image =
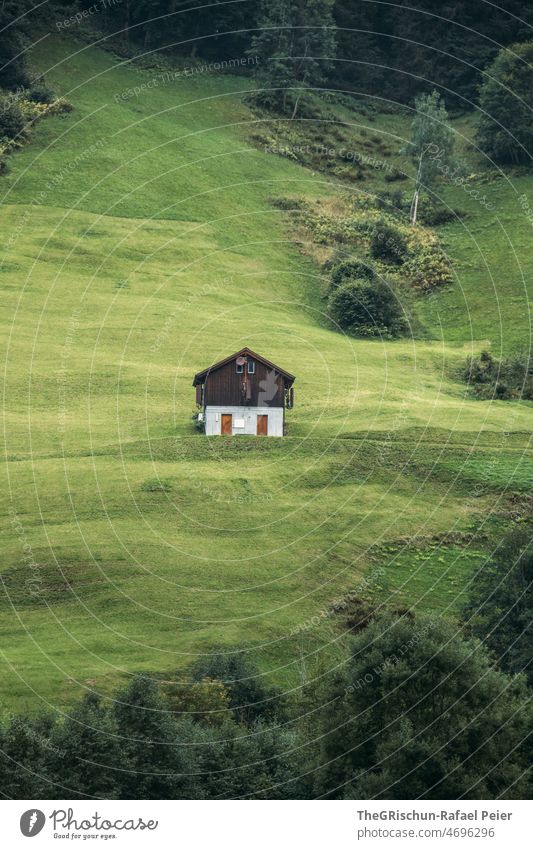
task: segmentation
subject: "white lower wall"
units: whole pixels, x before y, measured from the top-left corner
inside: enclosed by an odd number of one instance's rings
[[[249,435],[257,435],[257,415],[268,415],[268,436],[274,436],[279,437],[283,436],[283,408],[275,407],[207,406],[205,412],[205,435],[221,435],[221,428],[222,414],[231,414],[233,421],[232,435],[238,435],[242,434]]]

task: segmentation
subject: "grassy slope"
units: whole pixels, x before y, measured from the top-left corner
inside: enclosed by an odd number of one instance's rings
[[[33,707],[41,700],[63,705],[84,685],[107,689],[124,673],[146,668],[167,674],[217,643],[256,645],[259,661],[279,682],[296,682],[302,651],[337,656],[339,633],[321,613],[368,570],[376,546],[414,533],[429,537],[453,529],[471,531],[502,505],[502,490],[527,488],[532,469],[524,452],[531,405],[473,402],[446,375],[447,366],[490,338],[497,351],[500,339],[494,304],[482,286],[485,266],[469,253],[470,238],[461,223],[444,229],[450,252],[459,258],[460,285],[424,306],[437,341],[368,342],[348,340],[322,326],[315,267],[289,241],[283,217],[269,205],[269,197],[293,193],[319,197],[334,190],[321,177],[283,159],[254,150],[245,140],[251,115],[234,95],[246,82],[225,76],[183,79],[118,104],[113,96],[154,74],[114,65],[108,54],[53,39],[34,58],[56,89],[74,101],[75,113],[40,123],[31,144],[12,159],[10,175],[2,180],[5,256],[1,274],[6,365],[6,452],[3,518],[5,595],[0,616],[5,671],[1,679],[5,705]],[[202,366],[246,343],[297,373],[297,407],[290,415],[290,436],[282,442],[205,440],[192,431],[192,375]],[[469,222],[504,293],[505,337],[520,341],[528,330],[520,282],[509,264],[498,226],[475,209]],[[394,554],[385,587],[414,603],[430,594],[429,607],[436,607],[435,567],[411,583],[398,580],[404,561]],[[479,561],[461,551],[445,556],[443,609],[451,609]],[[514,222],[523,268],[532,262],[520,216]],[[510,220],[513,215],[514,191],[501,181],[496,186]],[[383,116],[374,125],[377,131],[405,132],[405,124]],[[472,326],[464,320],[463,296],[469,304]],[[314,626],[295,634],[295,627],[312,621]]]

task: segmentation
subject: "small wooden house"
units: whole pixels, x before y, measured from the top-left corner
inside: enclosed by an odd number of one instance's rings
[[[294,401],[293,383],[296,377],[248,348],[244,348],[196,374],[192,383],[196,388],[196,404],[199,409],[199,420],[203,422],[206,435],[235,435],[244,434],[282,437],[284,433],[285,409],[292,408]]]

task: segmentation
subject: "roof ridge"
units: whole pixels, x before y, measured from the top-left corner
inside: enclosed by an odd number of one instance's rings
[[[212,364],[208,367],[195,374],[193,381],[193,386],[203,382],[202,378],[209,373],[218,369],[225,365],[233,359],[246,353],[266,365],[274,369],[294,383],[295,376],[289,372],[257,353],[247,346],[244,347],[223,359]]]

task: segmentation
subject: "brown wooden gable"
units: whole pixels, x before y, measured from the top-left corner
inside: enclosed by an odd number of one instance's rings
[[[260,355],[246,347],[217,362],[195,375],[193,382],[193,387],[199,383],[204,383],[206,376],[224,366],[230,362],[234,362],[240,356],[253,358],[256,362],[260,362],[284,376],[290,386],[294,382],[295,376]]]
[[[204,405],[214,405],[281,407],[285,406],[285,391],[290,388],[295,380],[294,376],[247,348],[244,348],[196,375],[193,382],[197,389],[197,403],[199,398],[198,388],[203,386],[203,390],[200,394]],[[237,373],[236,362],[238,357],[245,357],[255,363],[254,374],[248,374],[246,364],[243,373]]]

